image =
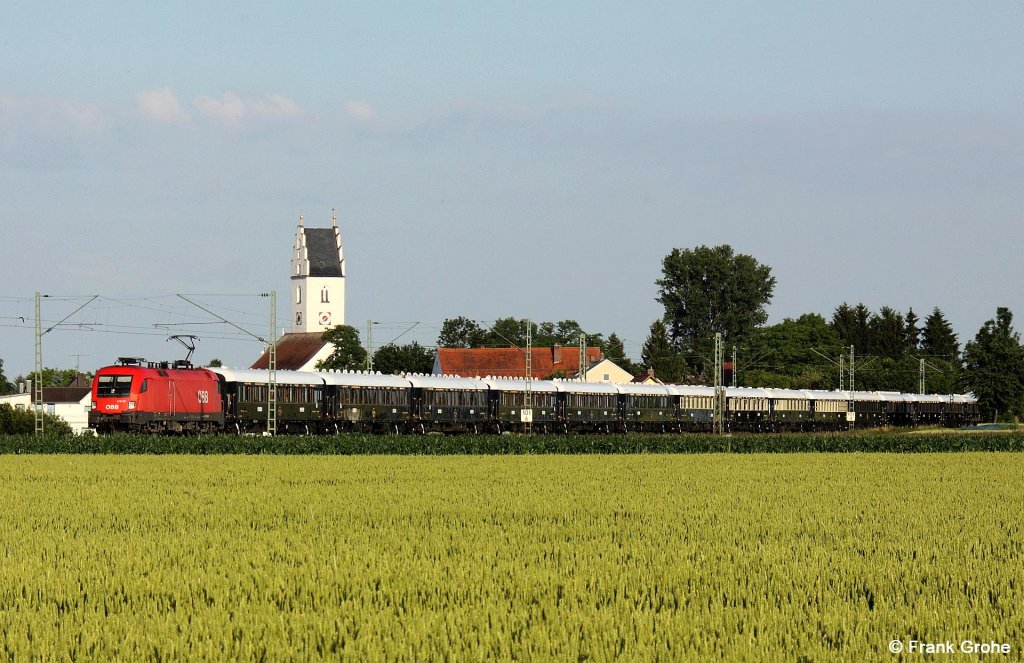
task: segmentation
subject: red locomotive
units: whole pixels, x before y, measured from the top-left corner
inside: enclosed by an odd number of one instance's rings
[[[119,432],[159,432],[192,433],[216,432],[222,430],[224,425],[224,413],[218,376],[205,368],[193,368],[187,362],[163,363],[146,362],[139,358],[120,358],[116,365],[101,368],[94,377],[92,387],[92,402],[89,418],[89,426],[100,433]]]

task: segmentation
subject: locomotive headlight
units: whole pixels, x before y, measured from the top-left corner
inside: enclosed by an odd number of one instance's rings
[[[130,410],[134,410],[136,408],[136,404],[137,403],[130,401],[128,405],[128,409]]]
[[[97,402],[95,401],[91,401],[91,409],[96,409],[97,407]]]

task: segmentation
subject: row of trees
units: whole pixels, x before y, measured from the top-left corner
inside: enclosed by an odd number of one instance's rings
[[[445,348],[525,347],[527,343],[527,320],[513,317],[501,318],[489,326],[461,316],[444,320],[436,347]],[[586,332],[574,319],[556,322],[530,322],[531,343],[535,347],[551,347],[557,345],[576,347],[582,335],[589,347],[599,347],[603,354],[627,370],[638,372],[642,369],[626,357],[624,343],[617,334],[611,333],[606,339],[603,334]],[[437,351],[414,342],[405,345],[387,344],[374,351],[372,364],[375,371],[392,374],[405,372],[428,373],[432,371]],[[367,365],[367,352],[361,342],[358,330],[344,324],[323,333],[323,339],[332,343],[335,349],[331,356],[318,364],[318,368],[330,370],[363,370]]]
[[[764,325],[776,282],[769,268],[747,255],[736,255],[730,246],[673,249],[663,260],[657,300],[664,306],[664,316],[652,323],[641,357],[665,381],[710,383],[713,379],[714,335],[722,334],[728,363],[735,347],[738,384],[748,386],[836,389],[841,385],[849,389],[850,347],[854,349],[855,386],[859,389],[917,392],[923,372],[926,390],[933,393],[974,392],[985,416],[1021,417],[1024,413],[1024,347],[1012,326],[1012,312],[1000,307],[995,318],[987,322],[961,354],[958,338],[940,308],[936,308],[922,321],[912,308],[905,315],[888,306],[873,313],[865,304],[839,304],[829,320],[814,312],[770,326]]]

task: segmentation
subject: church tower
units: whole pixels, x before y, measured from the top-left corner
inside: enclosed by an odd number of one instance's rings
[[[332,228],[306,228],[301,214],[296,233],[291,268],[292,333],[320,333],[336,326],[345,324],[345,272],[342,242],[335,212],[332,216]]]

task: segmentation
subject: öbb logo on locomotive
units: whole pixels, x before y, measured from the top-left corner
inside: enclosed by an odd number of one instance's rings
[[[582,432],[705,432],[713,429],[716,406],[715,388],[697,385],[655,385],[590,383],[568,380],[526,380],[503,377],[470,378],[434,375],[386,375],[363,372],[311,372],[275,370],[276,428],[278,432],[321,434],[352,430],[384,432]],[[185,362],[149,362],[139,359],[124,359],[95,373],[89,426],[98,432],[219,432],[258,433],[267,431],[270,374],[267,370],[193,367]],[[978,422],[977,402],[972,396],[730,387],[724,390],[724,428],[733,432],[822,431],[891,426],[961,426]]]

